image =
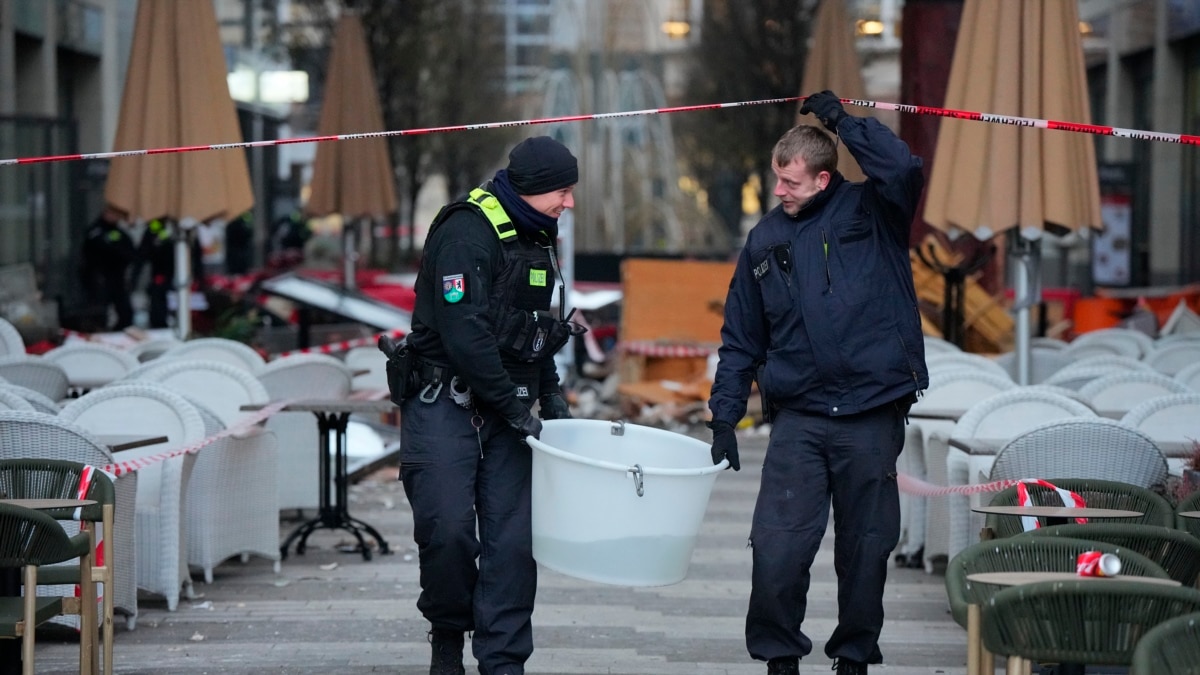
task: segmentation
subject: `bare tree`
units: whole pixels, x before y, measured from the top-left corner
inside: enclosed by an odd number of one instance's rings
[[[493,29],[489,0],[293,0],[310,18],[289,31],[287,39],[295,62],[306,65],[323,82],[325,58],[315,58],[315,54],[326,55],[337,15],[345,10],[357,11],[362,21],[375,74],[384,121],[389,130],[416,130],[508,119],[503,77],[503,33]],[[414,239],[417,196],[433,173],[446,175],[452,198],[487,176],[481,174],[497,162],[512,133],[504,131],[458,131],[390,136],[389,141],[401,205],[400,222],[408,227],[404,243],[393,233],[388,254],[391,264],[414,261],[416,248]]]
[[[700,42],[696,45],[686,96],[691,104],[769,99],[799,96],[810,29],[818,0],[705,0]],[[769,165],[769,152],[780,135],[794,124],[798,106],[794,105],[765,105],[694,113],[681,116],[676,129],[682,156],[687,157],[699,182],[707,189],[710,203],[726,223],[733,241],[740,237],[741,189],[751,175],[757,175],[761,205],[767,205],[772,184]]]

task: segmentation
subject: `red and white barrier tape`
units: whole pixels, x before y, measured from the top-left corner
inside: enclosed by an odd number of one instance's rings
[[[706,357],[716,353],[717,347],[663,344],[650,341],[626,341],[619,344],[619,350],[628,353],[659,357]]]
[[[1009,479],[974,485],[940,486],[932,484],[903,473],[899,473],[897,478],[900,491],[911,495],[928,497],[954,495],[968,495],[989,492],[998,492],[1023,482],[1018,479]]]
[[[178,153],[214,150],[279,146],[283,145],[488,129],[595,120],[635,116],[722,109],[755,105],[799,102],[808,97],[796,96],[761,100],[680,106],[607,113],[584,114],[510,121],[386,131],[229,143],[76,154],[0,159],[0,166]],[[1193,145],[1200,145],[1200,136],[1138,130],[1083,123],[1021,117],[923,106],[841,98],[842,103],[913,114],[928,115],[1019,126]]]
[[[292,355],[300,354],[319,353],[324,354],[337,353],[361,346],[375,346],[380,336],[399,337],[405,335],[405,331],[397,328],[370,336],[288,351],[276,355],[271,358],[276,359]]]
[[[100,467],[104,471],[115,476],[120,476],[174,457],[197,452],[201,449],[220,439],[247,432],[253,427],[293,402],[288,400],[269,403],[261,409],[245,415],[235,425],[187,446],[163,452],[136,458]]]

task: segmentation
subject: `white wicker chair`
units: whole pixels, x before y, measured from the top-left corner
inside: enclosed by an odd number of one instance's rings
[[[387,357],[375,346],[351,348],[344,356],[344,364],[353,372],[359,370],[367,370],[367,373],[353,376],[352,385],[352,391],[379,390],[388,390],[388,386],[386,370]]]
[[[1043,336],[1035,336],[1030,339],[1030,347],[1036,349],[1041,349],[1062,350],[1069,344],[1066,341],[1058,338]]]
[[[1026,391],[1040,391],[1052,393],[1070,399],[1075,400],[1091,409],[1090,401],[1081,395],[1078,391],[1054,385],[1044,384],[1037,384],[1023,387],[1022,389]]]
[[[942,338],[927,335],[924,336],[925,352],[927,356],[939,353],[947,353],[962,352],[962,350],[955,344]]]
[[[966,367],[937,369],[930,373],[930,386],[913,407],[909,425],[906,429],[905,449],[900,456],[903,471],[917,478],[939,484],[945,484],[945,460],[949,434],[955,424],[952,420],[922,419],[916,417],[923,410],[934,409],[965,408],[982,399],[1017,386],[1010,378],[990,372],[982,372],[972,364]],[[924,547],[927,572],[932,571],[931,552],[945,552],[948,514],[944,499],[927,499],[901,494],[902,519],[907,525],[902,553],[912,555]]]
[[[973,368],[978,372],[991,373],[1005,377],[1009,377],[1007,371],[992,359],[976,354],[964,352],[945,352],[928,355],[926,359],[927,367],[930,372],[943,369],[968,367]]]
[[[70,388],[77,394],[81,394],[92,388],[105,385],[121,378],[138,365],[137,359],[129,353],[101,343],[76,342],[64,345],[46,352],[42,358],[59,365],[67,375]]]
[[[0,411],[0,459],[13,459],[29,457],[68,460],[101,467],[115,463],[112,453],[86,429],[46,413],[21,411]],[[114,589],[104,589],[105,593],[112,593],[114,611],[126,615],[127,627],[131,630],[135,628],[138,611],[135,560],[135,516],[138,474],[131,472],[120,476],[114,482],[116,497],[114,533],[101,533],[107,543],[105,551],[114,568]],[[70,597],[74,596],[74,585],[49,587],[38,591]],[[77,627],[79,617],[67,616],[55,620]],[[65,523],[72,535],[77,531],[77,526]]]
[[[1030,384],[1038,384],[1044,382],[1052,375],[1060,370],[1073,364],[1075,359],[1065,354],[1061,349],[1056,349],[1041,347],[1033,347],[1030,351]],[[994,359],[1015,382],[1018,378],[1016,356],[1015,352],[1005,352]]]
[[[25,387],[9,383],[0,383],[0,390],[16,394],[26,400],[36,411],[52,415],[57,415],[61,408],[58,403],[50,399],[41,393]]]
[[[278,442],[272,431],[257,426],[245,432],[223,437],[203,448],[197,456],[187,491],[185,510],[186,557],[188,565],[202,569],[205,583],[212,583],[214,568],[229,558],[239,555],[245,562],[250,554],[273,560],[275,571],[279,572],[281,555],[277,496]],[[199,403],[194,403],[205,423],[205,433],[210,437],[225,430],[226,426],[215,414]]]
[[[1172,376],[1189,366],[1200,362],[1200,341],[1189,340],[1165,344],[1158,347],[1144,357],[1145,362],[1158,372]]]
[[[1117,421],[1093,416],[1057,420],[1034,427],[1009,441],[998,453],[989,475],[989,480],[1036,478],[1075,478],[1118,481],[1147,488],[1162,485],[1168,476],[1167,460],[1148,436]]]
[[[1127,371],[1108,375],[1092,380],[1080,388],[1080,394],[1089,400],[1092,408],[1114,419],[1118,419],[1140,402],[1161,396],[1178,393],[1189,393],[1190,389],[1186,385],[1160,373],[1139,371]]]
[[[144,363],[156,359],[175,346],[182,344],[181,340],[161,338],[148,340],[136,343],[127,350],[130,355],[134,356],[139,363]]]
[[[249,346],[237,341],[223,338],[201,338],[183,342],[163,352],[159,358],[170,359],[180,358],[219,361],[240,367],[251,373],[255,373],[265,365],[265,361],[261,355]]]
[[[1138,430],[1150,437],[1163,450],[1172,473],[1180,476],[1191,454],[1190,450],[1193,441],[1200,441],[1200,391],[1156,397],[1142,402],[1132,407],[1121,419],[1122,424]],[[1177,451],[1167,452],[1168,447],[1175,447]]]
[[[1109,354],[1082,357],[1072,362],[1068,367],[1073,369],[1082,368],[1108,368],[1114,372],[1126,370],[1154,371],[1154,369],[1144,361],[1125,356]]]
[[[1174,379],[1184,384],[1194,391],[1200,392],[1200,361],[1182,369],[1174,375]]]
[[[0,357],[15,355],[22,355],[26,354],[26,348],[22,337],[17,329],[11,323],[0,317]]]
[[[1050,392],[1030,387],[1020,387],[994,395],[975,404],[959,419],[951,433],[951,438],[965,440],[978,439],[1007,440],[1042,423],[1064,418],[1095,416],[1095,412],[1081,402]],[[978,495],[967,496],[951,495],[945,498],[950,514],[948,532],[949,536],[947,555],[951,558],[972,542],[972,534],[983,526],[983,515],[970,512],[970,507],[983,502]],[[960,449],[951,447],[946,456],[946,484],[952,486],[977,484],[986,480],[996,455],[968,454]]]
[[[168,359],[163,358],[142,365],[130,374],[130,378],[159,382],[198,402],[210,410],[228,427],[235,426],[247,413],[239,409],[242,405],[267,403],[269,399],[267,392],[255,376],[243,368],[226,363],[214,361],[185,359]]]
[[[1072,366],[1066,367],[1050,376],[1042,384],[1064,388],[1078,391],[1086,384],[1096,379],[1121,372],[1131,372],[1127,369],[1110,365],[1084,366]]]
[[[18,394],[7,389],[0,388],[0,410],[14,410],[35,412],[35,408],[24,398]]]
[[[267,428],[275,432],[281,449],[288,459],[279,465],[278,492],[278,506],[282,509],[294,508],[299,509],[318,507],[319,487],[318,429],[311,412],[286,412],[273,415],[267,422]],[[327,356],[302,354],[287,357],[271,362],[258,376],[271,400],[311,398],[316,399],[336,399],[348,396],[351,386],[351,375],[344,363]]]
[[[69,380],[62,367],[41,357],[22,354],[0,358],[0,377],[7,382],[35,390],[56,402],[65,399],[69,386]]]
[[[1124,328],[1107,328],[1085,333],[1075,338],[1064,350],[1067,354],[1076,359],[1094,355],[1109,354],[1124,355],[1138,360],[1153,348],[1153,339],[1140,331]]]
[[[194,452],[152,463],[139,469],[136,546],[137,583],[140,588],[165,597],[169,612],[177,609],[181,588],[186,589],[186,597],[193,597],[192,586],[183,551],[183,543],[186,539],[183,512],[191,474],[197,457]],[[162,435],[168,438],[167,443],[123,452],[116,459],[124,461],[193,445],[205,438],[204,423],[195,407],[183,397],[163,387],[134,382],[115,384],[91,392],[65,406],[59,417],[98,434],[129,434]]]

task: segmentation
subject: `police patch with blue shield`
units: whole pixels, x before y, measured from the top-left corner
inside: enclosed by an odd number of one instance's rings
[[[467,298],[468,285],[464,274],[457,274],[455,275],[443,276],[442,281],[443,299],[448,304],[455,304]]]

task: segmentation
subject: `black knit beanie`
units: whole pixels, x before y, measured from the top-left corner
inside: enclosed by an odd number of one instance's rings
[[[526,139],[513,148],[509,155],[507,174],[513,188],[520,195],[535,195],[549,193],[578,183],[578,169],[577,160],[564,145],[546,135]]]

